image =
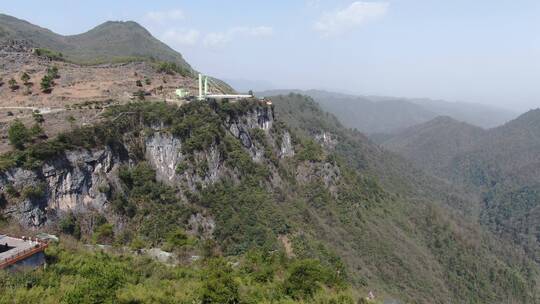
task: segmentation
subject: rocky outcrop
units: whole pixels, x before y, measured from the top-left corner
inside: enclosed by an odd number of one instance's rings
[[[0,173],[0,213],[18,219],[20,223],[28,227],[42,226],[68,212],[83,213],[88,211],[105,213],[113,189],[119,189],[118,168],[123,165],[130,165],[138,161],[128,156],[128,144],[119,151],[106,148],[91,150],[79,150],[66,152],[60,157],[46,162],[39,168],[32,170],[16,168]],[[226,167],[217,143],[202,151],[198,151],[186,156],[182,151],[182,139],[172,135],[164,125],[152,127],[152,134],[141,136],[145,160],[155,169],[157,180],[178,189],[181,196],[185,190],[197,191],[198,187],[205,187],[224,178],[234,178],[234,170]],[[251,136],[254,129],[263,130],[268,137],[273,124],[273,113],[269,107],[257,107],[241,116],[227,119],[224,126],[235,138],[239,139],[254,161],[261,161],[264,157],[264,147]],[[294,155],[289,133],[284,133],[280,157]],[[204,223],[198,218],[193,220],[193,225],[197,222],[207,230],[213,230],[210,220]],[[13,191],[13,195],[5,194]]]
[[[285,131],[282,138],[280,149],[280,158],[291,157],[293,157],[295,154],[292,143],[292,140],[289,132]]]
[[[90,210],[103,211],[107,205],[111,181],[116,178],[115,169],[123,161],[109,149],[103,149],[94,151],[83,150],[66,152],[63,157],[45,163],[41,168],[34,170],[29,170],[21,168],[16,168],[0,174],[0,189],[2,193],[12,192],[16,202],[7,206],[3,213],[18,218],[21,223],[26,226],[40,226],[46,223],[49,218],[53,218],[69,211],[78,212],[85,212]]]

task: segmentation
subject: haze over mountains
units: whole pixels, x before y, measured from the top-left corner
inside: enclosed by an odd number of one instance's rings
[[[389,134],[404,130],[409,127],[429,121],[438,116],[446,116],[484,128],[490,128],[498,126],[516,117],[518,115],[510,111],[489,106],[471,103],[453,102],[425,99],[413,99],[373,96],[359,96],[316,90],[303,91],[297,90],[273,90],[260,93],[264,95],[273,95],[286,94],[290,92],[301,93],[312,97],[327,111],[333,113],[343,122],[346,127],[354,128],[371,135],[380,133]]]

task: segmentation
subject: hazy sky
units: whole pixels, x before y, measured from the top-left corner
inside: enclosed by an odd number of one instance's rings
[[[540,0],[397,0],[375,1],[325,0],[265,0],[122,1],[26,0],[24,1],[0,1],[0,12],[16,16],[63,34],[76,34],[87,30],[106,20],[135,20],[149,29],[154,35],[182,53],[196,69],[222,78],[253,80],[272,84],[277,88],[317,88],[367,94],[412,97],[425,97],[493,104],[520,111],[540,107]]]

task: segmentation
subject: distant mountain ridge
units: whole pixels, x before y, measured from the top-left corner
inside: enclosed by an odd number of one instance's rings
[[[357,96],[346,94],[314,90],[303,91],[299,90],[275,90],[259,93],[265,96],[280,95],[285,95],[291,92],[304,94],[313,98],[321,105],[324,110],[335,114],[348,128],[355,128],[370,135],[379,134],[390,134],[399,132],[413,126],[427,122],[439,116],[449,116],[456,120],[461,121],[484,128],[490,128],[498,126],[516,117],[515,113],[506,110],[484,105],[469,103],[458,103],[426,99],[412,99],[391,97],[369,96]]]
[[[78,63],[88,64],[124,60],[130,57],[134,58],[151,59],[172,62],[186,69],[192,70],[191,66],[186,62],[182,55],[154,37],[143,27],[134,21],[108,21],[84,33],[68,36],[64,36],[17,18],[0,13],[0,41],[11,40],[22,40],[29,41],[35,47],[45,48],[61,53],[69,60]]]
[[[477,192],[481,198],[478,204],[481,222],[494,232],[510,239],[524,248],[536,261],[540,261],[540,218],[538,214],[540,210],[540,109],[532,110],[501,126],[486,131],[472,126],[454,121],[437,119],[409,129],[396,135],[384,142],[384,146],[408,159],[418,166],[439,177],[447,179],[458,185],[462,185]]]

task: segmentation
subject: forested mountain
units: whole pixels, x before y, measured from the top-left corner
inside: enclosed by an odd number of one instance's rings
[[[436,174],[441,170],[445,169],[452,160],[455,155],[468,150],[475,146],[482,137],[488,132],[483,129],[461,122],[455,120],[449,117],[444,117],[440,116],[426,123],[411,127],[391,137],[384,142],[384,146],[389,149],[396,152],[415,163],[415,165],[432,173]]]
[[[440,177],[445,178],[475,191],[482,197],[480,204],[482,222],[495,232],[524,246],[531,256],[539,261],[538,248],[540,237],[540,223],[537,213],[540,197],[538,193],[540,176],[540,110],[533,110],[502,126],[485,131],[459,123],[449,121],[437,128],[433,128],[440,119],[416,127],[395,136],[384,144],[388,148],[402,155],[412,161],[418,166],[424,168]]]
[[[369,135],[391,134],[402,131],[409,127],[427,122],[439,116],[449,116],[456,120],[485,128],[496,127],[516,117],[516,115],[510,111],[472,103],[457,103],[424,99],[413,99],[371,96],[358,96],[315,90],[304,91],[294,90],[276,90],[261,93],[266,96],[282,94],[286,94],[290,91],[307,95],[315,99],[323,109],[336,115],[346,127],[355,128]]]
[[[347,281],[361,294],[373,289],[381,296],[422,303],[446,303],[457,298],[469,302],[500,302],[512,297],[522,303],[535,302],[536,268],[521,253],[486,233],[473,223],[451,211],[449,202],[416,191],[409,181],[389,187],[402,177],[381,169],[399,159],[379,149],[360,134],[343,128],[335,117],[322,111],[311,99],[297,95],[273,98],[275,111],[256,101],[245,101],[238,104],[195,102],[181,107],[149,102],[110,107],[105,115],[108,119],[101,124],[76,130],[52,140],[31,142],[1,158],[2,172],[0,176],[4,216],[23,225],[69,234],[82,241],[145,248],[157,246],[178,252],[179,257],[202,254],[221,255],[234,262],[253,250],[284,252],[295,263],[309,263],[307,259],[316,259],[321,266],[301,264],[321,275],[304,277],[333,291],[328,297],[355,297],[347,288]],[[252,285],[250,277],[262,275],[257,265],[247,272],[218,273],[210,284],[223,284],[224,292],[243,301],[269,299],[263,288],[279,287],[278,301],[303,298],[324,303],[318,288],[306,290],[295,285],[289,288],[279,272],[295,273],[293,267],[261,259],[258,265],[271,263],[261,285]],[[154,273],[134,287],[131,282],[139,280],[134,273],[97,295],[92,284],[54,283],[70,291],[65,295],[75,300],[84,294],[127,302],[144,299],[152,283],[160,282]],[[113,264],[102,265],[101,258],[63,248],[47,272],[33,274],[35,297],[44,296],[50,299],[65,299],[61,293],[51,289],[46,296],[39,292],[49,278],[55,280],[78,259],[90,268],[110,267],[119,271],[130,264],[113,259]],[[198,288],[191,293],[183,291],[179,297],[187,301],[213,296],[212,287],[196,281],[204,272],[185,279],[177,278],[169,283],[184,282]],[[2,295],[12,297],[24,287],[9,279]],[[93,282],[88,273],[72,272],[82,282]],[[414,174],[421,180],[426,180],[414,168],[401,174]],[[108,280],[115,280],[112,272],[102,274]],[[134,113],[118,119],[120,113]]]
[[[98,79],[87,76],[92,66],[82,72],[78,63],[108,62],[142,57],[170,61],[191,70],[181,56],[150,36],[148,32],[133,22],[107,22],[84,34],[64,37],[12,17],[0,15],[0,40],[23,40],[55,58],[47,58],[10,45],[0,49],[4,58],[13,58],[10,75],[20,78],[18,69],[43,69],[25,81],[52,78],[58,83],[53,92],[24,95],[15,89],[1,88],[9,107],[20,107],[18,101],[35,102],[39,96],[57,97],[63,108],[41,112],[36,108],[2,116],[1,135],[9,144],[9,152],[0,155],[0,233],[30,236],[42,231],[60,236],[60,242],[46,250],[47,267],[25,272],[0,272],[0,303],[284,303],[379,303],[385,300],[396,303],[538,303],[540,269],[533,253],[516,246],[507,236],[509,229],[526,223],[520,214],[533,214],[537,195],[533,187],[525,192],[505,192],[527,172],[534,180],[534,166],[521,167],[503,180],[500,174],[512,166],[514,148],[520,153],[519,164],[533,164],[535,147],[526,148],[537,138],[536,112],[489,132],[445,117],[406,132],[420,148],[440,144],[444,137],[452,138],[445,148],[459,156],[444,158],[456,172],[435,176],[416,168],[414,163],[373,143],[367,136],[345,124],[310,97],[297,94],[271,96],[268,101],[252,98],[238,100],[160,100],[164,89],[175,89],[176,83],[192,89],[195,80],[181,73],[156,69],[145,64],[121,65],[106,73],[127,75],[119,94],[113,96],[108,86],[104,102],[91,101],[94,95],[77,96],[89,87],[76,87],[78,81],[98,91],[105,86]],[[503,204],[508,200],[485,199],[481,217],[491,232],[478,223],[479,195],[496,198],[507,193],[524,207],[516,210]],[[427,119],[431,111],[400,103],[405,122]],[[441,138],[425,142],[415,132],[426,134],[444,132]],[[489,153],[474,148],[477,136],[486,142]],[[117,97],[135,88],[137,94],[121,100]],[[333,100],[335,94],[318,92],[320,99]],[[423,156],[433,163],[440,157],[434,152]],[[371,290],[378,296],[373,302],[364,299]],[[533,244],[535,231],[523,232]],[[487,143],[496,143],[507,148],[497,150]],[[43,127],[58,128],[47,136]],[[358,98],[341,95],[345,103]],[[106,85],[119,86],[118,78]],[[475,153],[485,153],[486,158],[476,158]],[[404,142],[395,147],[411,147]]]
[[[171,62],[176,64],[187,70],[191,70],[190,66],[179,53],[155,38],[144,28],[134,21],[122,22],[108,21],[82,34],[67,36],[60,35],[48,30],[8,15],[0,14],[0,41],[7,40],[23,40],[38,48],[44,48],[48,50],[61,53],[65,59],[79,63],[88,64],[143,59],[150,59]]]

